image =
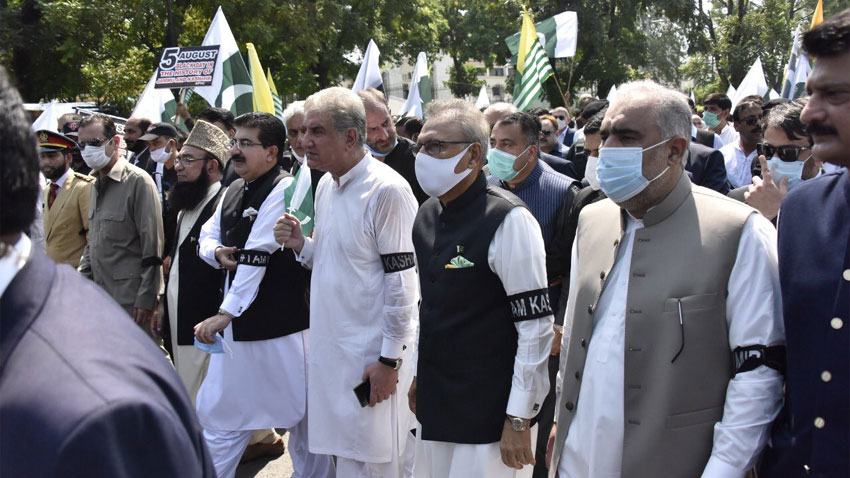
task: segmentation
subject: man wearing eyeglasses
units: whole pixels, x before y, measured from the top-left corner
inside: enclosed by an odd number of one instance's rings
[[[757,146],[761,141],[764,133],[762,122],[763,116],[761,104],[750,100],[743,100],[735,108],[733,115],[734,127],[738,134],[737,140],[724,146],[720,151],[723,155],[727,173],[727,178],[733,189],[750,184],[753,176],[751,168],[757,155]]]
[[[122,306],[145,332],[150,333],[150,321],[156,306],[162,280],[163,227],[161,207],[156,186],[148,173],[119,157],[118,147],[119,141],[114,123],[107,115],[91,115],[80,123],[78,138],[82,156],[96,179],[91,190],[89,214],[89,241],[83,252],[78,270],[99,285]]]
[[[559,106],[550,110],[550,114],[556,118],[558,127],[558,142],[568,147],[569,148],[573,143],[574,136],[576,129],[571,127],[570,126],[571,119],[567,107]]]
[[[557,127],[558,123],[554,116],[546,114],[539,117],[541,123],[540,138],[540,144],[541,152],[553,155],[562,159],[566,159],[569,148],[558,140],[558,131]]]
[[[275,240],[273,226],[276,219],[285,213],[294,185],[293,177],[279,166],[284,151],[286,135],[281,120],[267,113],[245,113],[234,120],[236,132],[230,143],[230,161],[239,177],[225,191],[212,216],[201,228],[198,254],[208,265],[225,270],[223,297],[213,315],[193,327],[197,342],[213,345],[207,373],[197,395],[198,417],[219,478],[231,478],[255,430],[286,428],[291,432],[290,447],[296,474],[323,477],[332,472],[330,458],[306,453],[306,331],[309,326],[306,272],[290,253],[281,249]]]

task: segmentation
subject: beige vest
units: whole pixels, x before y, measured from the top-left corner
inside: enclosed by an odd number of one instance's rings
[[[699,477],[712,451],[714,424],[722,418],[727,385],[734,373],[733,355],[729,345],[726,316],[727,283],[734,264],[743,227],[753,209],[708,189],[692,185],[685,173],[663,202],[648,211],[643,219],[644,227],[635,231],[627,294],[624,363],[624,434],[622,472],[624,478],[647,477]],[[623,211],[609,199],[589,206],[581,213],[577,229],[578,287],[569,337],[561,394],[557,405],[558,427],[551,471],[555,471],[572,418],[581,403],[578,399],[598,300],[615,260],[623,233]],[[681,305],[682,325],[678,319]]]

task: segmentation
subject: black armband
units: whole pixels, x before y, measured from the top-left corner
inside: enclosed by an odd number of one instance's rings
[[[235,254],[237,264],[261,267],[267,267],[270,261],[271,254],[265,251],[240,249]]]
[[[739,347],[734,350],[736,370],[736,374],[753,370],[762,365],[775,369],[784,375],[785,371],[786,357],[786,349],[784,345],[773,346],[753,345],[751,346]]]
[[[156,256],[152,256],[144,258],[143,257],[141,264],[143,268],[145,268],[153,266],[161,265],[163,262],[161,258]]]
[[[414,255],[411,251],[407,253],[403,253],[383,254],[380,256],[385,273],[399,272],[414,267],[415,263],[414,259]]]
[[[508,300],[510,304],[512,318],[514,322],[536,319],[548,316],[553,314],[550,302],[548,287],[536,290],[530,291],[508,296]]]

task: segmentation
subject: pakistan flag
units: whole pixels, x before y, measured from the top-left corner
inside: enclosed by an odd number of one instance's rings
[[[253,111],[253,91],[251,79],[234,37],[220,6],[203,41],[203,46],[219,46],[219,50],[212,85],[204,87],[198,87],[194,89],[195,93],[205,98],[210,105],[228,109],[236,116]]]

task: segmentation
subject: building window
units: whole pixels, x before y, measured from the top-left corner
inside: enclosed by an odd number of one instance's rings
[[[408,84],[404,84],[403,87],[403,97],[406,98],[408,97],[410,88]]]
[[[505,69],[503,68],[494,68],[493,71],[492,76],[498,77],[502,77],[505,76]]]
[[[493,97],[500,99],[502,99],[502,90],[501,86],[493,86],[492,89],[492,93]]]
[[[485,68],[483,68],[478,70],[476,74],[477,77],[482,77],[487,76],[487,69]]]

